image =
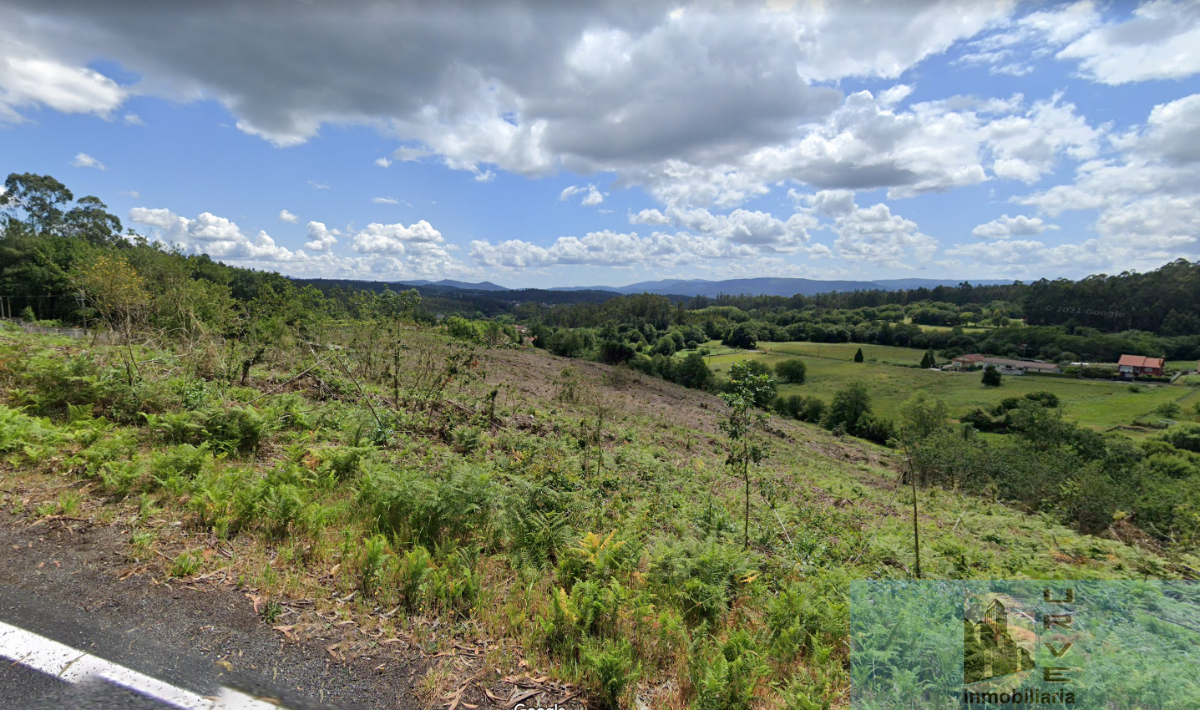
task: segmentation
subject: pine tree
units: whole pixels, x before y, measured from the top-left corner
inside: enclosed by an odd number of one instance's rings
[[[864,358],[863,353],[860,347],[856,352],[854,358],[854,362],[859,363],[863,362]]]

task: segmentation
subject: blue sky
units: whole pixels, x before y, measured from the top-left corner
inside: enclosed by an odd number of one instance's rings
[[[655,278],[809,277],[814,278],[1038,278],[1151,269],[1175,258],[1200,259],[1200,7],[1198,3],[833,2],[574,4],[553,3],[415,4],[270,0],[252,5],[16,1],[0,7],[0,171],[53,174],[79,195],[98,195],[129,228],[224,261],[294,275],[387,280],[432,279],[491,280],[508,286],[617,285]]]

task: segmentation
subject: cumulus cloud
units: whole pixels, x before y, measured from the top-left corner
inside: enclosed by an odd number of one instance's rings
[[[629,222],[633,224],[664,225],[670,224],[672,220],[657,209],[651,208],[649,209],[644,209],[635,214],[631,212],[628,216]]]
[[[297,215],[291,213],[286,209],[282,209],[278,215],[277,219],[280,221],[290,223],[297,223],[299,219]]]
[[[13,0],[3,19],[12,36],[29,38],[61,72],[75,72],[95,96],[77,103],[81,110],[112,111],[127,95],[120,86],[81,67],[85,57],[106,56],[147,77],[136,91],[181,100],[216,97],[235,115],[238,129],[284,147],[306,142],[326,124],[375,126],[404,143],[394,160],[433,156],[486,182],[499,170],[539,176],[565,167],[578,172],[634,170],[674,158],[708,168],[791,138],[799,125],[825,118],[841,99],[831,84],[848,77],[893,77],[1011,15],[1009,0],[983,0],[965,5],[954,0],[926,0],[882,5],[861,0],[815,5],[800,2],[790,10],[698,4],[673,17],[674,0],[639,4],[604,2],[574,6],[550,13],[537,3],[368,6],[366,2],[262,8],[250,13],[223,6],[146,13],[134,3],[96,5],[78,0],[50,8],[33,0]],[[71,106],[71,100],[35,91],[48,85],[23,68],[23,81],[0,80],[19,102]],[[183,23],[196,30],[185,34],[165,30]],[[372,32],[361,31],[368,12]],[[213,41],[227,49],[214,56]]]
[[[390,166],[392,162],[389,158],[385,157],[380,157],[375,160],[374,163],[377,166],[386,168]]]
[[[373,224],[355,236],[354,247],[361,255],[355,256],[336,255],[332,251],[342,233],[319,222],[309,222],[307,226],[308,239],[302,250],[290,250],[278,244],[263,230],[251,239],[232,221],[205,211],[192,220],[164,208],[139,208],[130,210],[129,221],[152,228],[153,236],[178,245],[189,253],[205,253],[214,258],[256,268],[281,269],[292,275],[388,280],[419,278],[480,278],[485,276],[481,270],[466,265],[449,254],[440,234],[423,220],[411,226]]]
[[[336,239],[341,233],[338,229],[329,230],[324,223],[314,221],[310,221],[307,225],[307,230],[309,241],[304,244],[304,248],[314,251],[319,252],[329,251],[338,240]]]
[[[643,266],[672,267],[697,263],[707,259],[725,259],[752,258],[756,252],[750,247],[734,245],[722,239],[681,233],[672,235],[655,232],[646,238],[634,233],[619,233],[606,230],[587,234],[581,238],[571,236],[558,238],[550,247],[542,247],[523,240],[509,240],[494,244],[479,240],[471,241],[470,255],[479,265],[507,269],[519,269],[566,265],[606,266],[615,267]]]
[[[179,244],[195,253],[206,253],[213,257],[234,260],[250,260],[269,263],[294,261],[304,259],[303,253],[296,253],[277,245],[265,231],[260,231],[254,239],[247,237],[236,224],[229,219],[205,212],[192,219],[185,218],[163,208],[151,209],[138,207],[131,210],[129,214],[130,221],[157,229],[165,239]]]
[[[355,235],[353,241],[353,248],[359,252],[370,253],[388,253],[405,254],[407,249],[421,249],[423,245],[444,244],[444,239],[440,232],[432,227],[431,223],[421,220],[407,227],[400,223],[390,224],[372,223]]]
[[[14,12],[0,12],[0,121],[14,123],[26,120],[20,111],[43,106],[66,113],[91,113],[107,118],[124,103],[127,92],[113,80],[66,57],[60,58],[49,56],[43,50],[39,41],[29,41],[29,34],[20,31],[19,24],[13,24]]]
[[[106,166],[98,160],[86,153],[80,152],[71,160],[71,165],[82,168],[90,168],[97,169],[102,171],[106,171]]]
[[[816,216],[830,218],[832,223],[822,223],[817,229],[832,231],[836,236],[832,250],[824,249],[819,253],[826,257],[829,252],[847,261],[868,263],[888,268],[909,269],[927,265],[940,245],[938,240],[921,232],[915,222],[892,213],[888,205],[879,203],[867,208],[858,207],[852,191],[838,190],[805,195],[793,192],[789,193],[794,201],[806,205],[799,214],[805,214],[815,221]]]
[[[1045,224],[1042,219],[1037,217],[1031,218],[1024,215],[1018,215],[1014,217],[1004,214],[999,218],[977,226],[972,230],[972,234],[978,237],[990,239],[1007,239],[1013,236],[1025,236],[1041,234],[1048,229],[1060,229],[1057,225]]]
[[[138,115],[130,113],[124,114],[123,120],[127,125],[146,126],[146,123]]]

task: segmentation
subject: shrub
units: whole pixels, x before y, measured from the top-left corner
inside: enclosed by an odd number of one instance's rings
[[[1172,428],[1158,437],[1175,448],[1193,452],[1200,453],[1200,424],[1187,423]]]
[[[45,441],[52,436],[53,430],[49,421],[28,416],[19,411],[0,405],[0,453],[19,451],[25,447]]]
[[[343,446],[341,447],[331,447],[321,450],[317,455],[319,461],[318,470],[337,481],[347,481],[357,476],[360,472],[364,457],[373,450],[370,446]]]
[[[432,548],[449,541],[460,541],[487,523],[496,498],[490,475],[465,465],[453,468],[448,474],[428,475],[420,470],[383,468],[370,472],[361,477],[356,499],[359,506],[371,519],[378,530],[400,541],[419,544]]]
[[[792,395],[788,396],[777,396],[773,403],[773,407],[777,415],[787,418],[799,419],[804,403],[804,398],[799,395]]]
[[[689,670],[690,681],[695,695],[691,707],[697,710],[749,710],[754,704],[754,690],[758,680],[770,671],[755,647],[753,640],[744,630],[732,632],[728,640],[718,646],[714,644],[698,650],[693,656]]]
[[[199,447],[183,444],[169,449],[153,456],[150,468],[150,472],[157,484],[180,495],[189,485],[213,460],[207,444],[203,444]]]
[[[722,340],[722,344],[731,347],[752,350],[756,348],[758,338],[757,334],[753,328],[743,323],[733,327],[727,332]]]
[[[171,576],[176,577],[188,577],[193,575],[199,570],[202,565],[202,558],[199,556],[190,552],[183,552],[174,559],[170,571]]]
[[[784,382],[796,384],[801,384],[805,382],[806,376],[806,364],[799,358],[789,358],[776,364],[775,371],[776,375]]]
[[[822,425],[826,428],[832,430],[841,425],[844,430],[853,434],[856,430],[856,425],[863,416],[871,412],[870,397],[864,384],[860,382],[855,381],[842,388],[836,393],[830,406],[825,410],[822,420]]]
[[[233,453],[250,453],[256,451],[261,442],[267,436],[269,428],[266,420],[260,412],[252,406],[209,409],[202,413],[201,419],[207,440],[218,450]]]
[[[359,589],[365,598],[373,598],[380,586],[388,564],[392,557],[387,538],[381,534],[377,534],[363,541],[362,549],[359,561]]]
[[[628,640],[620,639],[615,641],[607,639],[601,642],[590,641],[584,646],[581,660],[584,673],[601,707],[613,710],[621,707],[621,699],[625,696],[627,688],[635,685],[640,675],[640,668],[634,660],[633,648]]]
[[[706,390],[711,389],[715,381],[714,377],[703,356],[695,352],[691,352],[673,368],[673,381],[685,387]]]
[[[982,384],[986,387],[999,387],[1002,383],[1002,377],[1000,372],[995,366],[986,366],[983,372],[981,380]]]
[[[736,547],[725,545],[713,540],[702,542],[692,540],[679,544],[666,546],[657,551],[652,560],[649,573],[650,581],[661,588],[663,597],[673,602],[689,623],[693,625],[705,622],[716,622],[736,597],[741,582],[756,572],[753,556]]]

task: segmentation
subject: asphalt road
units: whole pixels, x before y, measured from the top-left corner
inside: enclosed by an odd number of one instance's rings
[[[7,708],[52,709],[79,708],[159,708],[180,707],[169,693],[192,698],[217,698],[232,679],[223,678],[219,667],[201,656],[165,644],[136,627],[102,625],[98,616],[76,607],[48,604],[45,598],[20,589],[0,585],[0,656],[6,656],[0,666],[0,706]],[[71,659],[86,653],[87,664],[77,660],[68,666],[78,670],[87,665],[144,691],[138,692],[95,677],[70,683],[47,673],[45,660],[63,647],[72,649],[60,658]],[[260,679],[244,678],[240,683],[266,695],[281,696]],[[140,678],[153,686],[153,679],[165,684],[168,694],[158,695],[135,682]]]

